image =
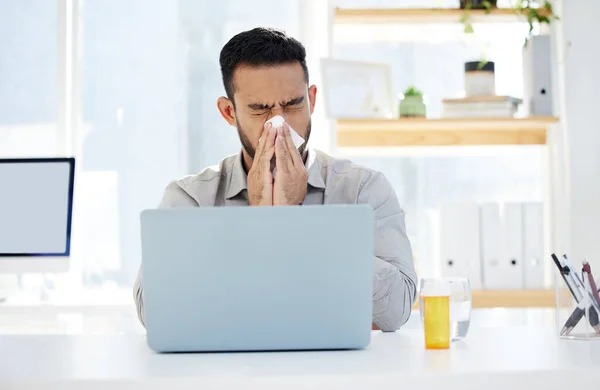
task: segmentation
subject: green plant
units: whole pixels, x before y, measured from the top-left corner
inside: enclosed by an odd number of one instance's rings
[[[483,9],[495,7],[497,6],[497,0],[461,0],[459,1],[460,5],[460,8],[464,9],[468,8],[477,9]]]
[[[528,22],[529,28],[529,35],[525,38],[524,46],[527,46],[529,39],[532,35],[535,23],[545,23],[549,25],[555,20],[559,20],[558,16],[554,14],[552,5],[549,0],[516,0],[516,3],[513,8],[516,14],[524,16]],[[472,25],[470,11],[472,7],[470,0],[467,1],[464,12],[461,16],[460,21],[464,26],[464,32],[468,34],[475,33]],[[491,3],[488,0],[481,3],[485,8],[486,15],[487,14],[491,13],[493,8]]]
[[[426,106],[425,102],[423,98],[423,93],[419,90],[414,87],[415,86],[411,86],[405,90],[402,98],[399,104],[399,117],[426,117]]]
[[[461,17],[460,22],[464,24],[464,32],[468,34],[474,33],[474,31],[471,20],[471,16],[469,11],[473,8],[473,4],[471,0],[466,0],[466,4],[464,6],[464,12]],[[493,6],[490,1],[484,1],[480,3],[484,7],[486,14],[491,13]]]
[[[554,14],[552,5],[549,0],[518,0],[514,10],[519,14],[526,16],[529,27],[529,35],[525,39],[524,46],[527,46],[529,39],[532,35],[534,27],[534,23],[536,22],[540,24],[545,23],[550,25],[552,21],[559,20],[558,16]]]
[[[404,97],[413,96],[423,96],[423,93],[419,90],[414,87],[415,86],[410,86],[410,87],[406,89],[404,93],[403,92]]]
[[[485,65],[489,62],[487,59],[483,59],[479,61],[477,68],[477,70],[479,70],[483,69]]]

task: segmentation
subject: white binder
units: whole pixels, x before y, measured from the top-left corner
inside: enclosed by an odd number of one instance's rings
[[[446,204],[441,207],[440,218],[440,245],[441,265],[442,275],[446,277],[467,277],[470,281],[470,285],[472,289],[481,289],[480,233],[479,220],[479,208],[477,203],[473,202],[467,203],[456,203]]]
[[[544,249],[544,227],[543,208],[542,203],[527,203],[523,204],[523,244],[524,252],[523,256],[524,288],[529,289],[539,289],[544,288],[544,273],[543,269]]]
[[[522,205],[518,203],[506,203],[501,208],[499,204],[485,204],[481,206],[482,248],[484,286],[488,289],[523,289],[523,250]]]
[[[483,284],[485,288],[494,289],[501,283],[502,276],[498,274],[502,257],[502,237],[500,217],[500,206],[496,203],[490,203],[480,205],[481,231],[481,253],[483,269]]]
[[[503,206],[502,229],[504,240],[504,256],[500,267],[506,278],[497,288],[516,289],[522,289],[524,285],[523,280],[523,264],[524,260],[523,255],[523,208],[522,203],[505,203]]]

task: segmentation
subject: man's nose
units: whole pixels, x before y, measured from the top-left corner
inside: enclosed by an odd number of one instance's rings
[[[282,116],[286,121],[287,123],[287,118],[285,117],[283,108],[279,107],[275,107],[271,109],[271,111],[270,115],[268,119],[270,119],[276,116]]]

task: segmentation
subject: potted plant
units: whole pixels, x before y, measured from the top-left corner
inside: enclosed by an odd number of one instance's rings
[[[413,86],[407,88],[401,98],[399,106],[399,113],[400,117],[426,117],[426,105],[425,105],[422,92],[418,90]]]
[[[460,8],[463,9],[487,9],[496,8],[497,4],[497,0],[460,0]]]
[[[529,27],[529,36],[525,38],[524,46],[526,46],[533,34],[534,22],[541,24],[544,23],[550,25],[552,21],[559,20],[559,17],[553,13],[553,7],[549,0],[518,0],[514,10],[519,14],[526,16]]]
[[[549,25],[551,22],[559,19],[559,17],[553,13],[553,7],[549,0],[517,0],[513,8],[516,14],[525,16],[529,25],[529,35],[525,40],[524,46],[526,46],[532,34],[534,27],[534,23],[546,23]],[[461,9],[466,10],[461,17],[460,22],[464,24],[464,29],[465,33],[473,33],[474,31],[471,23],[469,9],[485,9],[487,13],[491,13],[493,8],[496,8],[496,1],[481,0],[461,0]]]

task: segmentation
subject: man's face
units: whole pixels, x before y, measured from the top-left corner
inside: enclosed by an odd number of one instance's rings
[[[222,114],[229,123],[236,126],[244,149],[250,158],[254,158],[255,151],[265,122],[276,115],[282,116],[289,125],[304,139],[308,141],[311,128],[311,115],[314,110],[314,105],[316,94],[316,86],[307,87],[303,70],[299,63],[293,64],[284,64],[272,67],[256,67],[240,66],[235,70],[233,79],[235,90],[234,96],[235,108],[223,109],[221,98],[218,104]],[[301,148],[300,153],[304,151],[306,143]],[[232,114],[229,121],[227,116],[228,113]]]

